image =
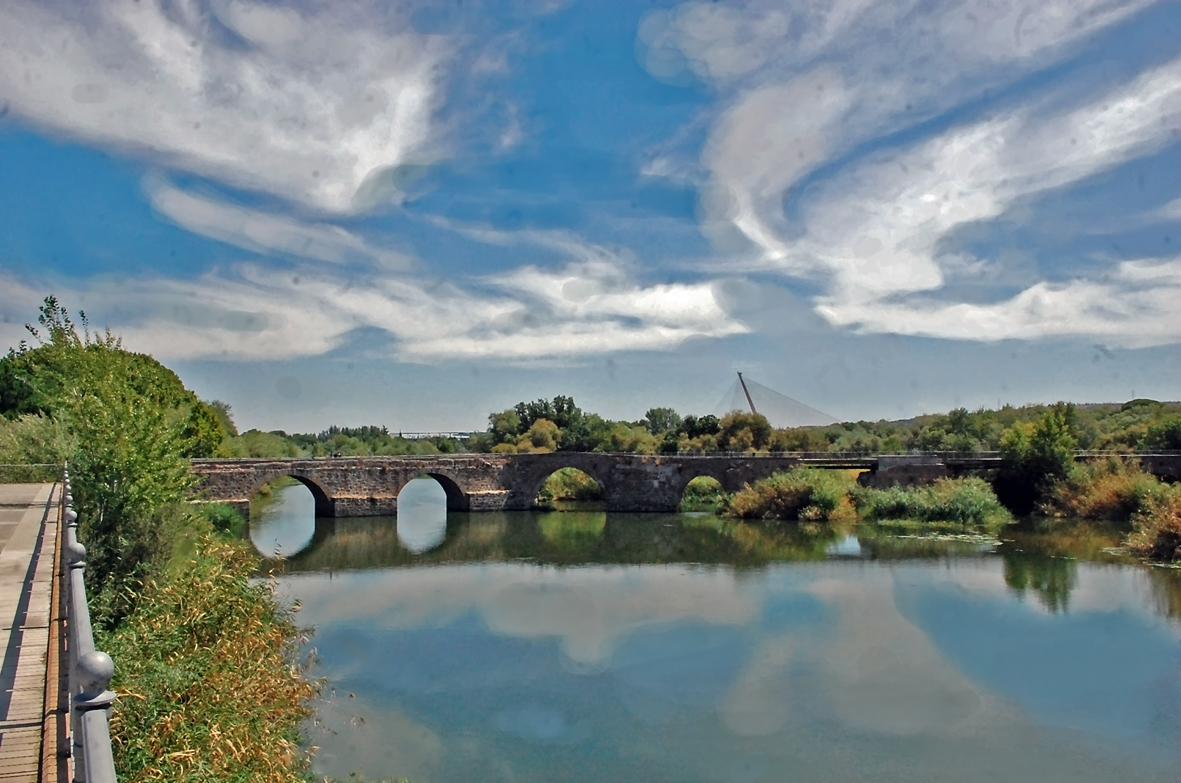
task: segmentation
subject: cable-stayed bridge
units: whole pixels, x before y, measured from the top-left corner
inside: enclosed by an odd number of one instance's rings
[[[746,411],[751,410],[765,416],[774,427],[781,428],[808,426],[822,426],[837,423],[838,419],[826,413],[778,392],[739,373],[737,378],[720,401],[716,409],[719,416],[734,410]]]

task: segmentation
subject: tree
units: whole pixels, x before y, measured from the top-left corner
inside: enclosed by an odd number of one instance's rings
[[[653,435],[659,435],[670,432],[675,433],[680,431],[684,420],[674,409],[666,407],[649,408],[641,422]]]
[[[691,415],[685,417],[682,422],[681,431],[685,433],[690,439],[697,438],[708,435],[715,435],[719,432],[720,426],[719,419],[715,416],[711,414],[699,417]]]
[[[527,431],[518,438],[517,443],[518,450],[542,453],[551,452],[557,450],[557,444],[560,433],[558,426],[554,423],[546,419],[537,419]]]
[[[1076,419],[1076,410],[1073,404],[1059,402],[1047,409],[1039,421],[1031,424],[1018,422],[1007,430],[1001,440],[1002,465],[993,484],[999,499],[1015,514],[1029,514],[1048,493],[1054,483],[1066,478],[1074,467],[1074,454],[1077,444],[1073,432]]]
[[[773,430],[766,417],[761,414],[732,411],[722,418],[719,426],[718,443],[722,450],[735,451],[763,450],[767,447]]]
[[[217,418],[225,434],[232,437],[238,436],[239,432],[232,417],[232,410],[230,405],[220,400],[212,400],[205,403]]]
[[[1174,416],[1149,426],[1145,435],[1140,443],[1140,448],[1150,450],[1181,450],[1181,416]]]
[[[92,577],[97,621],[111,627],[132,609],[136,584],[146,575],[165,540],[157,515],[167,505],[182,500],[192,483],[186,456],[209,455],[220,443],[224,434],[215,414],[184,387],[177,376],[150,356],[128,352],[109,330],[99,335],[90,331],[84,314],[80,313],[81,331],[54,297],[46,297],[39,316],[40,328],[27,327],[39,346],[23,344],[4,358],[11,371],[8,376],[26,380],[38,408],[64,428],[74,451],[69,456],[75,498],[88,555],[88,580]]]

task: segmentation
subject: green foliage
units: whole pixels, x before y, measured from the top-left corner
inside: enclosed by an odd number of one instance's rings
[[[12,419],[0,419],[0,464],[62,464],[74,453],[76,446],[73,436],[61,421],[44,415],[24,414]]]
[[[1048,489],[1040,510],[1050,516],[1127,522],[1134,514],[1146,512],[1150,500],[1162,498],[1169,491],[1169,487],[1150,474],[1144,472],[1135,460],[1111,458],[1103,461],[1074,465],[1066,478],[1056,482]]]
[[[557,450],[558,440],[562,434],[557,424],[544,418],[535,419],[526,432],[519,436],[516,444],[519,452],[547,453]]]
[[[1077,422],[1076,408],[1072,404],[1060,402],[1048,408],[1035,424],[1019,423],[1007,429],[1001,441],[1002,464],[994,483],[994,487],[1003,504],[1015,513],[1027,514],[1052,491],[1053,484],[1069,476],[1074,465],[1074,452],[1078,445],[1073,433]]]
[[[641,423],[653,434],[660,435],[667,433],[679,433],[684,423],[682,418],[674,409],[665,407],[658,408],[650,408],[646,413]]]
[[[1000,503],[988,483],[978,478],[941,479],[929,486],[913,488],[893,487],[886,489],[870,489],[858,488],[854,495],[857,509],[862,518],[868,521],[880,522],[892,520],[913,521],[925,523],[949,523],[960,526],[977,526],[996,527],[1010,522],[1013,518]]]
[[[720,428],[720,423],[719,418],[711,414],[706,416],[696,417],[692,415],[684,417],[682,422],[681,431],[690,439],[700,438],[704,436],[716,436]]]
[[[575,468],[561,468],[547,478],[538,494],[537,505],[551,508],[554,501],[569,502],[594,502],[603,500],[603,488],[589,475]]]
[[[845,472],[808,468],[793,468],[746,486],[731,498],[725,510],[727,515],[743,518],[814,521],[831,521],[850,518],[853,512],[848,498],[856,484]]]
[[[722,418],[719,425],[718,446],[725,451],[759,451],[767,449],[773,429],[764,415],[732,411]]]
[[[223,445],[223,452],[227,457],[246,458],[292,458],[305,455],[297,444],[280,434],[263,432],[256,429],[251,429],[240,435],[228,438]]]
[[[238,430],[232,418],[232,410],[230,405],[220,400],[213,400],[203,404],[207,406],[217,419],[225,435],[231,437],[239,435]]]
[[[200,507],[200,511],[203,517],[209,524],[214,532],[223,537],[231,539],[240,539],[245,538],[248,532],[248,524],[246,518],[230,505],[219,503],[203,503]]]
[[[39,317],[40,328],[28,329],[41,344],[33,349],[24,344],[1,360],[9,367],[8,376],[25,378],[43,418],[22,416],[5,427],[15,427],[26,451],[37,452],[38,458],[69,459],[82,537],[88,548],[87,562],[96,623],[112,627],[133,609],[138,582],[150,574],[163,545],[161,509],[182,499],[191,483],[186,456],[210,453],[221,441],[221,428],[173,373],[149,356],[127,352],[115,336],[91,334],[83,313],[80,330],[53,297],[47,297]]]
[[[680,510],[685,511],[719,510],[723,508],[727,499],[723,487],[716,479],[706,476],[698,476],[691,480],[686,486],[681,499]]]
[[[1156,422],[1148,426],[1144,435],[1139,444],[1142,450],[1181,450],[1181,415],[1176,415]]]
[[[230,781],[302,781],[307,770],[306,757],[299,749],[298,725],[310,714],[308,703],[316,691],[296,667],[297,633],[289,617],[277,610],[268,585],[249,578],[257,559],[243,544],[228,544],[204,536],[182,569],[170,569],[145,584],[137,610],[116,630],[97,641],[118,663],[113,687],[119,696],[111,726],[116,765],[121,782],[161,780],[207,783]]]

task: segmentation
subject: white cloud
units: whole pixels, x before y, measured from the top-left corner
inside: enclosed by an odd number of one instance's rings
[[[385,196],[397,181],[391,172],[400,164],[429,160],[438,151],[438,131],[431,122],[450,45],[441,37],[414,34],[404,19],[389,23],[390,10],[320,4],[308,12],[234,0],[214,3],[212,13],[190,0],[164,4],[155,0],[114,0],[108,3],[62,4],[16,0],[0,4],[0,97],[15,113],[42,126],[97,143],[123,145],[148,153],[167,166],[187,170],[244,188],[267,192],[330,212],[346,212]]]
[[[927,136],[901,149],[858,153],[796,196],[790,215],[784,209],[785,195],[815,170],[862,146],[1053,61],[1086,35],[1127,17],[1146,2],[958,2],[931,8],[902,3],[878,5],[855,1],[793,5],[790,17],[756,47],[762,66],[710,70],[710,58],[740,48],[752,34],[742,26],[756,23],[779,5],[755,2],[706,11],[695,3],[651,18],[640,40],[682,52],[693,71],[729,92],[700,159],[708,178],[702,189],[703,231],[728,253],[732,270],[759,268],[814,280],[825,292],[816,299],[817,310],[836,325],[879,331],[986,340],[1066,334],[1093,334],[1136,345],[1175,341],[1177,331],[1146,322],[1161,312],[1154,294],[1147,297],[1131,281],[1131,263],[1095,280],[1037,284],[1008,302],[984,306],[932,301],[951,275],[991,274],[998,261],[945,250],[946,240],[958,226],[995,219],[1024,197],[1061,187],[1164,147],[1181,123],[1181,61],[1163,64],[1080,100],[1059,87],[994,115]],[[707,34],[685,22],[697,13],[716,21]],[[1107,310],[1095,299],[1107,296]]]
[[[1109,94],[1058,115],[1042,116],[1035,111],[953,129],[897,155],[879,157],[832,179],[804,212],[805,235],[787,250],[777,246],[766,251],[795,255],[794,267],[811,264],[831,275],[829,292],[819,299],[819,311],[833,322],[869,330],[987,340],[1069,334],[1104,335],[1128,344],[1147,345],[1175,341],[1181,332],[1153,320],[1168,314],[1158,296],[1169,287],[1144,290],[1136,283],[1144,262],[1125,262],[1100,281],[1080,280],[1058,284],[1038,283],[1010,301],[989,306],[882,299],[886,295],[939,289],[945,268],[965,264],[964,257],[941,258],[938,245],[956,226],[997,217],[1019,198],[1062,186],[1157,149],[1169,141],[1169,123],[1181,122],[1181,63],[1180,59],[1146,73]]]
[[[1181,297],[1181,258],[1166,262],[1142,261],[1120,263],[1115,272],[1097,280],[1077,279],[1063,284],[1038,283],[1007,300],[989,305],[909,300],[901,304],[888,301],[836,301],[819,305],[818,311],[836,323],[854,326],[861,332],[886,332],[970,340],[1032,339],[1041,337],[1083,335],[1104,339],[1107,344],[1141,347],[1181,342],[1181,319],[1176,318]]]
[[[748,621],[759,609],[730,572],[695,570],[681,566],[619,567],[591,567],[562,570],[510,563],[493,563],[474,568],[467,566],[443,566],[426,571],[388,570],[381,573],[382,589],[364,590],[365,599],[358,600],[356,595],[342,603],[344,593],[317,580],[296,577],[304,615],[310,623],[320,616],[340,619],[381,616],[384,627],[398,629],[443,623],[476,609],[494,633],[521,638],[558,638],[567,657],[591,671],[607,666],[616,647],[630,633],[649,626],[686,622],[736,624]]]
[[[323,354],[340,345],[354,329],[371,326],[388,334],[392,353],[402,360],[421,362],[461,359],[520,362],[573,359],[621,351],[670,349],[691,337],[723,337],[748,331],[722,309],[710,283],[642,286],[609,264],[573,264],[555,272],[526,267],[484,281],[500,293],[473,292],[447,282],[431,282],[377,271],[342,278],[331,268],[273,270],[257,265],[241,265],[230,273],[214,271],[195,280],[88,280],[85,293],[54,285],[62,302],[78,302],[105,325],[105,314],[116,314],[122,319],[110,324],[133,350],[146,351],[160,358],[278,359]],[[35,311],[36,299],[29,285],[12,279],[9,284],[11,308]]]
[[[412,264],[409,258],[397,252],[372,246],[356,235],[337,226],[321,223],[307,223],[278,214],[270,213],[196,195],[182,190],[159,178],[146,179],[145,185],[152,207],[176,224],[190,231],[248,250],[261,253],[275,251],[332,263],[370,262],[392,269],[406,269]]]

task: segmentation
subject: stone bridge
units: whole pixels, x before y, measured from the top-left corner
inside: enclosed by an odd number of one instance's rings
[[[862,470],[861,483],[871,486],[927,483],[938,478],[998,467],[998,453],[887,455],[836,454],[827,452],[774,455],[647,455],[561,452],[546,454],[477,454],[359,458],[192,460],[192,472],[200,479],[199,498],[227,503],[248,514],[249,503],[263,485],[279,477],[291,476],[309,488],[315,500],[316,516],[327,517],[396,515],[398,493],[409,481],[425,475],[434,478],[446,492],[448,510],[465,511],[523,510],[531,508],[543,483],[555,470],[570,467],[583,471],[601,486],[607,510],[621,512],[675,512],[687,484],[699,475],[715,478],[726,492],[735,492],[749,483],[802,464],[822,468]],[[1181,454],[1141,455],[1141,463],[1152,473],[1174,480],[1181,477]],[[1097,453],[1079,453],[1078,459],[1094,459]]]

